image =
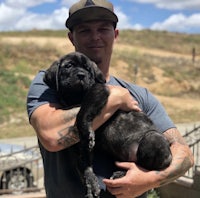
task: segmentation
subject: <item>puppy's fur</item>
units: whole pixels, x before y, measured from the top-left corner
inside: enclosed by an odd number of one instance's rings
[[[109,92],[105,85],[105,80],[97,65],[84,55],[77,52],[66,55],[57,61],[53,63],[47,71],[44,77],[44,81],[50,88],[55,89],[60,97],[61,103],[65,106],[72,107],[77,106],[81,106],[80,110],[77,116],[76,122],[76,126],[79,132],[80,140],[81,172],[84,176],[87,188],[86,197],[92,198],[95,197],[99,197],[100,191],[98,185],[98,181],[92,169],[92,151],[94,146],[111,154],[116,160],[125,161],[132,161],[144,168],[150,170],[160,170],[168,167],[172,159],[169,142],[166,139],[162,134],[156,131],[156,128],[153,123],[144,113],[132,111],[128,112],[118,111],[104,124],[94,133],[91,126],[93,119],[99,114],[106,103],[109,95]],[[114,177],[122,174],[119,171]]]

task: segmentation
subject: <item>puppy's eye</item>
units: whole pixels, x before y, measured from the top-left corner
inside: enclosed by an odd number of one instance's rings
[[[64,68],[65,67],[66,68],[70,68],[74,66],[70,63],[66,63],[68,64],[65,64]]]
[[[84,68],[88,70],[89,66],[88,68],[88,64],[84,63]]]

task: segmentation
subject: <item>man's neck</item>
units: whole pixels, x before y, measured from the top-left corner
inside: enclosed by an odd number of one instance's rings
[[[109,66],[106,66],[102,64],[98,64],[98,68],[100,69],[104,76],[107,82],[108,82],[110,78],[109,71]]]

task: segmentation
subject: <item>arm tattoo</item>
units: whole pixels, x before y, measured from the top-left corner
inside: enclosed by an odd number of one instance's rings
[[[59,131],[58,130],[58,134],[60,138],[58,140],[58,144],[63,146],[65,148],[69,147],[75,144],[79,141],[79,137],[77,128],[75,126],[72,126],[65,128]],[[69,110],[68,109],[66,114],[66,111],[63,115],[64,120],[66,123],[71,121],[76,118],[76,116],[80,108],[78,107],[79,108],[74,108]]]
[[[164,134],[169,141],[170,142],[173,156],[173,159],[171,164],[170,167],[162,171],[157,171],[157,174],[159,174],[165,178],[165,179],[160,182],[160,186],[167,184],[173,181],[184,174],[192,165],[193,163],[193,156],[183,137],[180,134],[176,128],[172,128],[172,129],[167,130]],[[176,146],[179,145],[181,146]]]
[[[75,117],[76,119],[76,116],[80,109],[80,107],[76,107],[78,108],[72,108],[74,109],[67,110],[67,114],[66,111],[63,115],[64,121],[67,122],[68,122],[74,119]]]
[[[182,161],[178,163],[179,162],[176,162],[172,163],[173,169],[175,170],[171,171],[163,171],[163,176],[167,178],[165,180],[160,182],[160,186],[165,185],[172,182],[177,179],[181,176],[187,171],[188,167],[190,167],[191,161],[190,162],[189,158],[185,157]]]
[[[69,127],[64,129],[60,131],[58,131],[58,134],[60,138],[58,140],[58,144],[63,146],[63,147],[67,148],[75,144],[79,141],[79,137],[77,128],[75,126],[71,126]],[[66,132],[67,130],[67,134]]]
[[[175,143],[176,142],[177,142],[182,145],[187,145],[184,139],[180,134],[176,128],[172,128],[168,130],[164,133],[164,134],[170,143],[171,144]]]

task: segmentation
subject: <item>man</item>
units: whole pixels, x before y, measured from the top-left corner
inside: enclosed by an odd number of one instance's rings
[[[118,35],[118,31],[116,27],[118,19],[113,10],[113,5],[105,0],[81,0],[72,6],[69,11],[69,17],[66,22],[66,26],[70,31],[68,35],[70,40],[74,46],[75,50],[83,53],[96,63],[103,73],[107,81],[107,85],[110,91],[108,102],[102,112],[93,122],[94,131],[113,115],[116,110],[121,109],[126,111],[133,110],[145,112],[153,121],[159,130],[164,134],[171,144],[171,150],[173,157],[171,165],[166,169],[162,171],[148,171],[138,167],[135,163],[125,162],[116,163],[117,166],[127,170],[126,176],[122,178],[113,180],[109,179],[114,169],[113,161],[104,153],[94,157],[94,169],[99,178],[99,182],[102,189],[102,197],[112,197],[111,194],[118,198],[146,197],[146,193],[148,190],[171,182],[185,173],[193,164],[193,157],[191,152],[178,131],[160,103],[144,88],[131,84],[125,82],[110,75],[109,72],[110,61],[114,42]],[[30,122],[37,134],[44,164],[46,193],[48,198],[84,198],[84,188],[75,166],[77,159],[74,154],[74,148],[79,140],[78,134],[70,127],[74,125],[76,115],[79,109],[75,108],[67,110],[64,110],[60,104],[55,92],[47,87],[43,81],[44,71],[41,71],[32,82],[28,96],[27,105]]]

